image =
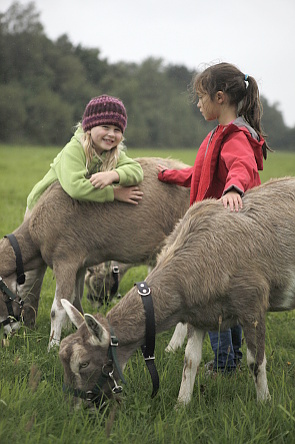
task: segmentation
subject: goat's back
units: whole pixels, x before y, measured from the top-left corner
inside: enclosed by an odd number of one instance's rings
[[[183,217],[189,206],[189,189],[173,185],[163,183],[158,180],[156,167],[159,162],[168,168],[182,168],[187,166],[176,160],[157,158],[138,158],[138,162],[143,166],[144,180],[139,186],[144,193],[142,201],[137,205],[133,205],[116,201],[109,203],[82,202],[71,198],[64,192],[58,182],[54,183],[43,195],[32,212],[30,227],[33,240],[40,248],[43,257],[47,264],[52,267],[54,260],[64,257],[68,258],[69,253],[81,256],[81,260],[87,260],[84,264],[86,266],[112,259],[124,262],[142,262],[154,256],[159,249],[166,236],[172,231],[179,218]]]
[[[266,285],[270,292],[270,309],[282,309],[278,303],[279,293],[285,294],[289,291],[291,295],[295,289],[294,279],[295,269],[295,178],[283,178],[270,181],[245,193],[243,200],[243,209],[238,212],[232,212],[224,209],[221,202],[213,199],[194,204],[187,212],[168,238],[165,246],[159,255],[156,269],[161,274],[165,274],[168,283],[174,275],[174,284],[178,287],[180,292],[189,295],[193,299],[198,292],[201,298],[206,298],[213,294],[228,294],[233,291],[233,286],[240,287]],[[175,278],[175,271],[177,266],[178,272]]]

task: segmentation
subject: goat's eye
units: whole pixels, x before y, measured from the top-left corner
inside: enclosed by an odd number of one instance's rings
[[[89,363],[89,361],[84,362],[80,363],[80,368],[84,368],[88,367]]]

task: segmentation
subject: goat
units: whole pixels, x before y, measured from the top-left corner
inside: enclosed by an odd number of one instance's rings
[[[85,285],[87,289],[87,299],[94,303],[96,302],[98,308],[105,303],[109,304],[113,299],[118,294],[118,287],[121,279],[129,269],[140,264],[126,264],[113,261],[108,262],[105,262],[87,269],[85,277]],[[148,264],[148,271],[150,272],[152,268],[152,264]]]
[[[29,226],[29,220],[27,219],[13,232],[21,248],[22,258],[25,271],[33,270],[37,268],[45,265],[41,255],[40,250],[33,242],[31,236]],[[16,282],[16,260],[15,253],[9,240],[5,237],[0,240],[0,274],[9,289],[18,296],[19,288]],[[27,302],[23,308],[22,316],[26,325],[32,326],[31,318],[35,318],[35,312],[38,307],[38,300],[33,302],[33,305]],[[0,319],[5,319],[7,314],[6,305],[4,301],[5,296],[5,292],[1,291]],[[19,322],[15,324],[11,323],[8,328],[7,332],[15,330],[20,326]],[[36,283],[34,290],[36,290],[38,286]]]
[[[59,343],[63,325],[66,320],[66,313],[61,304],[61,297],[74,303],[78,309],[82,310],[80,301],[83,293],[85,272],[87,268],[105,261],[114,260],[126,263],[141,263],[151,260],[160,250],[167,235],[171,233],[176,223],[185,213],[189,205],[189,189],[173,185],[164,184],[158,180],[156,167],[159,162],[170,168],[182,168],[187,165],[172,159],[148,158],[138,158],[144,172],[144,180],[139,186],[144,192],[143,200],[137,206],[117,201],[106,203],[82,202],[71,198],[63,191],[58,182],[54,183],[41,197],[32,212],[30,218],[24,221],[13,233],[17,239],[22,253],[25,272],[40,267],[52,267],[56,280],[56,290],[51,312],[51,327],[49,348]],[[5,238],[0,241],[0,275],[3,279],[10,276],[16,269],[14,252],[8,240]],[[37,289],[40,295],[41,283],[36,283]],[[26,302],[25,300],[24,319],[26,319]],[[36,307],[38,300],[32,304]]]
[[[87,269],[85,277],[85,285],[87,289],[87,299],[93,302],[97,302],[98,306],[99,307],[105,303],[109,303],[117,293],[120,280],[125,273],[129,269],[135,265],[133,264],[125,264],[114,261],[108,261],[89,268]]]
[[[242,325],[247,346],[247,363],[254,379],[258,401],[265,401],[270,398],[266,373],[265,340],[265,316],[267,311],[291,310],[295,308],[295,178],[284,178],[270,181],[245,193],[243,200],[243,208],[238,213],[224,209],[220,201],[211,199],[194,204],[176,226],[158,257],[156,266],[145,280],[151,291],[154,307],[156,333],[169,329],[180,322],[188,324],[188,341],[186,346],[183,373],[178,399],[179,405],[187,405],[191,399],[196,373],[201,361],[202,347],[205,331],[225,329],[238,323]],[[110,327],[118,340],[117,357],[119,368],[123,369],[131,356],[145,341],[145,313],[142,301],[135,286],[108,312],[107,316],[85,314],[84,318],[67,300],[61,300],[72,322],[79,328],[76,332],[63,339],[60,345],[60,358],[64,368],[65,384],[79,391],[91,391],[101,376],[102,368],[108,361],[108,350],[110,343]],[[109,390],[106,383],[99,389],[108,396]],[[118,377],[116,370],[113,377]]]
[[[20,328],[20,322],[19,322],[22,317],[22,309],[23,303],[21,299],[16,293],[16,283],[11,281],[10,286],[10,290],[6,284],[0,276],[0,327],[3,326],[4,336],[8,336],[11,335]]]

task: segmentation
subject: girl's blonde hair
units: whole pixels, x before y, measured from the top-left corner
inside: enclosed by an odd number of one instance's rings
[[[124,137],[122,135],[122,140],[117,146],[106,152],[105,158],[102,162],[102,166],[101,171],[110,171],[116,167],[121,151],[125,149],[124,141]],[[98,156],[94,148],[93,147],[93,143],[92,138],[90,132],[83,132],[81,139],[81,143],[83,147],[86,157],[86,168],[88,169],[91,163],[94,156]],[[82,124],[78,123],[76,128],[82,128]]]

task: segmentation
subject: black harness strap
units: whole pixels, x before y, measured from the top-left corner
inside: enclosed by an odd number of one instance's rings
[[[157,394],[159,387],[159,376],[155,364],[154,350],[155,348],[155,322],[153,302],[151,295],[151,291],[146,282],[142,281],[143,282],[137,282],[136,285],[144,306],[146,317],[146,340],[145,344],[141,347],[144,358],[152,380],[153,386],[152,398]]]
[[[120,378],[123,383],[126,384],[126,383],[117,358],[116,348],[118,347],[119,343],[117,338],[114,333],[112,326],[109,323],[110,331],[111,335],[110,336],[111,340],[109,350],[109,359],[111,359],[114,363]]]
[[[23,304],[23,300],[22,302],[21,298],[19,302],[15,301],[16,297],[17,297],[7,286],[4,282],[1,276],[0,279],[0,289],[3,293],[7,295],[8,299],[4,301],[6,305],[8,313],[8,315],[7,319],[1,322],[0,325],[4,326],[15,321],[19,321],[21,316],[16,316],[14,313],[12,303],[15,302],[19,305],[21,310],[22,310]]]
[[[25,283],[25,277],[23,264],[21,252],[18,242],[16,238],[13,234],[9,234],[5,236],[3,237],[5,237],[9,240],[14,251],[16,258],[16,262],[17,282],[20,286],[21,285]]]
[[[4,282],[1,276],[0,279],[0,290],[4,293],[12,300],[13,300],[17,297],[16,296],[7,286]]]
[[[114,279],[114,283],[110,290],[111,297],[117,293],[119,285],[119,267],[116,265],[115,264],[112,268],[112,274]]]

